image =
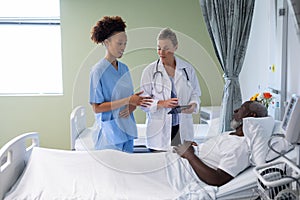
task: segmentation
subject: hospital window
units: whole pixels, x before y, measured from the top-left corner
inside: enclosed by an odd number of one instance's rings
[[[7,96],[22,95],[28,96],[35,95],[63,95],[61,46],[60,13],[60,0],[1,0],[0,3],[0,90],[0,95],[9,95]]]

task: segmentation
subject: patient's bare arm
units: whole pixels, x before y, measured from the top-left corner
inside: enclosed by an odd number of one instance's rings
[[[220,169],[216,169],[216,170],[211,168],[201,161],[194,153],[194,149],[191,145],[198,145],[194,142],[189,141],[185,141],[184,144],[183,144],[173,148],[176,152],[178,154],[183,158],[187,159],[195,172],[200,179],[204,182],[210,185],[219,186],[223,185],[231,180],[233,177],[227,173]]]

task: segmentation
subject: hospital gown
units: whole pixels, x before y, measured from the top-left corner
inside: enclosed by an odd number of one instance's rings
[[[250,154],[250,150],[247,141],[247,137],[241,137],[234,135],[229,135],[230,132],[226,132],[211,139],[201,144],[196,149],[196,153],[201,160],[206,164],[211,167],[215,169],[221,169],[229,174],[234,177],[238,174],[245,169],[250,166],[249,158]]]

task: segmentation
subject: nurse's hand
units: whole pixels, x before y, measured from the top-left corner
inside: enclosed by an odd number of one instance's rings
[[[171,98],[167,100],[159,100],[158,103],[158,107],[161,108],[173,108],[177,106],[178,106],[178,98]]]
[[[140,95],[145,91],[140,91],[129,97],[129,104],[135,106],[143,106],[145,107],[150,106],[153,101],[151,97],[141,96]]]
[[[192,114],[194,111],[196,107],[196,103],[190,103],[192,104],[188,104],[192,106],[189,108],[182,109],[181,112],[187,114]]]
[[[183,158],[185,158],[189,160],[190,157],[191,159],[194,155],[195,157],[194,150],[193,146],[197,146],[197,143],[192,141],[184,141],[184,143],[182,144],[178,144],[180,145],[176,146],[173,148],[175,152]]]
[[[123,118],[127,118],[130,114],[131,113],[136,109],[136,106],[131,105],[127,105],[124,109],[119,112],[119,117]]]
[[[153,99],[150,97],[142,97],[142,99],[139,103],[140,106],[145,107],[150,107],[153,102]]]

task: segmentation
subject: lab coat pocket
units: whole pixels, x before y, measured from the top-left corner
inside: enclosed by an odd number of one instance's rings
[[[192,115],[193,114],[180,113],[180,117],[183,119],[187,120],[191,120],[193,118]]]
[[[161,133],[163,128],[163,122],[161,120],[153,119],[150,124],[147,124],[147,126],[148,132],[147,130],[148,136],[153,137],[157,136],[156,135]]]
[[[181,113],[180,116],[180,130],[182,142],[185,140],[187,140],[192,141],[194,138],[193,120],[193,118],[191,114],[187,114]]]
[[[161,120],[165,119],[166,111],[167,110],[171,110],[169,109],[157,109],[157,110],[149,115],[150,118],[154,120]]]

